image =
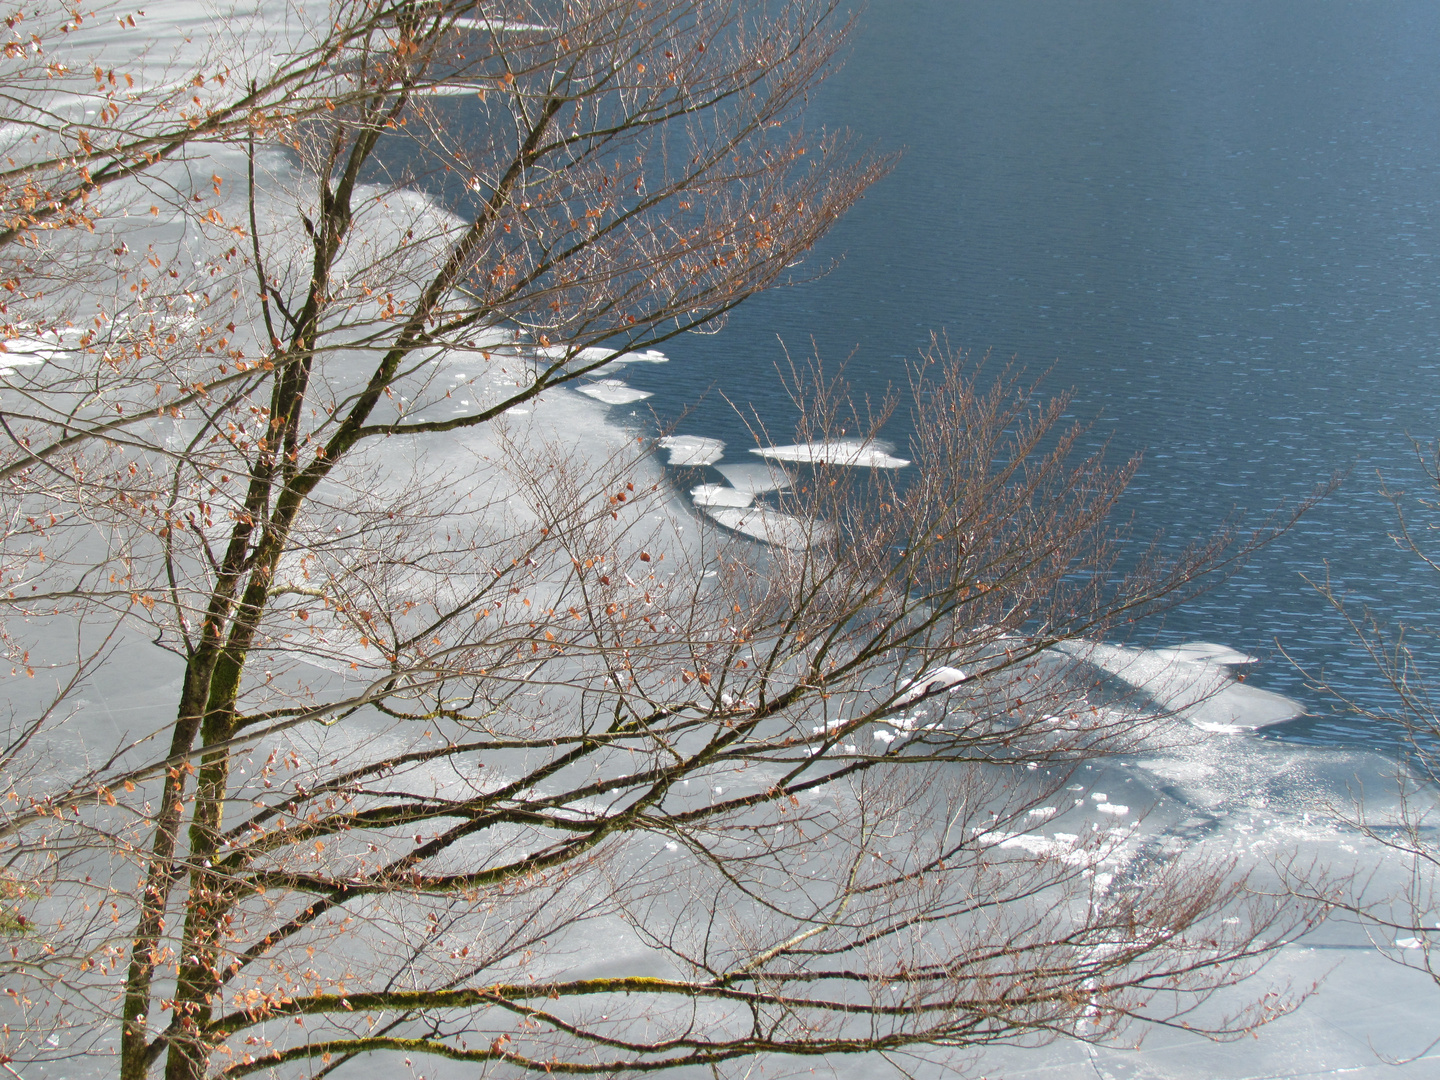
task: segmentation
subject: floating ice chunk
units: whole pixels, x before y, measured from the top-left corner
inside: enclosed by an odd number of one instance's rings
[[[462,18],[454,19],[452,25],[457,28],[479,30],[496,33],[542,32],[555,29],[547,25],[500,18],[495,19],[483,18]]]
[[[899,696],[894,703],[898,706],[904,706],[929,695],[955,686],[964,681],[967,677],[963,671],[955,667],[943,666],[926,672],[908,684],[908,689]]]
[[[658,446],[669,452],[669,464],[678,467],[702,466],[712,464],[721,458],[726,444],[721,440],[696,436],[665,436],[658,441]]]
[[[1129,812],[1129,806],[1107,802],[1097,803],[1096,808],[1099,812],[1120,816],[1126,816]]]
[[[491,88],[493,84],[465,83],[439,84],[418,88],[414,88],[409,91],[412,96],[461,96],[473,94],[478,95]]]
[[[754,497],[752,493],[721,485],[702,484],[692,488],[690,493],[695,504],[699,506],[748,507],[753,501]]]
[[[716,465],[716,468],[735,489],[753,494],[758,494],[766,492],[787,490],[792,482],[791,476],[778,465],[769,463],[739,462]]]
[[[1095,792],[1089,796],[1092,800],[1098,803],[1103,803],[1108,801],[1108,795],[1104,793]]]
[[[669,357],[661,351],[652,349],[639,352],[627,352],[597,347],[588,347],[577,350],[565,345],[533,347],[533,353],[538,357],[548,360],[567,360],[586,367],[597,364],[618,365],[634,363],[668,363]]]
[[[802,550],[833,535],[833,527],[825,523],[802,519],[760,506],[745,508],[706,506],[703,510],[715,521],[725,527],[774,546],[794,550]]]
[[[628,386],[619,380],[605,379],[579,388],[579,392],[609,405],[625,405],[652,397],[651,393],[638,390]]]
[[[609,362],[613,364],[648,363],[667,363],[670,359],[665,353],[655,349],[650,349],[639,352],[626,352],[615,355]]]
[[[679,850],[679,844],[673,841],[665,843],[666,850],[674,852]]]
[[[851,440],[838,440],[769,447],[754,448],[750,452],[775,460],[896,469],[909,465],[909,460],[892,456],[875,444]]]
[[[897,733],[886,730],[877,730],[873,735],[874,739],[888,745],[894,742],[897,737]]]
[[[1410,937],[1400,938],[1395,941],[1395,947],[1403,949],[1419,949],[1424,947],[1424,943],[1414,936]]]
[[[1057,813],[1057,808],[1050,806],[1042,806],[1032,808],[1027,811],[1028,816],[1044,819],[1048,819]]]

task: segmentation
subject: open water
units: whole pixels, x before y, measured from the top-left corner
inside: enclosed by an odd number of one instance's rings
[[[1277,651],[1277,645],[1363,699],[1382,700],[1381,686],[1346,630],[1302,578],[1330,576],[1389,615],[1427,622],[1440,598],[1440,576],[1398,553],[1387,537],[1393,518],[1376,475],[1418,494],[1425,488],[1407,437],[1435,439],[1440,350],[1440,65],[1440,6],[1428,0],[1369,3],[1344,0],[874,0],[862,14],[847,65],[815,96],[806,123],[850,128],[882,149],[904,151],[900,165],[827,238],[810,266],[839,262],[823,280],[757,297],[720,334],[670,343],[671,365],[632,365],[624,377],[672,417],[709,387],[752,405],[776,432],[792,417],[774,371],[781,337],[794,352],[853,359],[848,373],[862,393],[896,383],[934,329],[971,350],[1046,370],[1053,389],[1074,388],[1074,416],[1093,421],[1118,461],[1141,449],[1146,461],[1127,498],[1137,536],[1199,537],[1236,509],[1251,519],[1346,469],[1346,485],[1235,579],[1155,628],[1161,641],[1209,639],[1270,658],[1254,679],[1300,698],[1315,714],[1274,734],[1311,741],[1379,745],[1380,731],[1332,712]],[[679,426],[683,433],[718,436],[740,451],[752,438],[719,394],[711,393]],[[908,435],[900,417],[886,433],[902,448]]]

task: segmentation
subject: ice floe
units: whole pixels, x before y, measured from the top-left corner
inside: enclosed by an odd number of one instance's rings
[[[678,467],[689,467],[711,465],[720,459],[725,449],[725,443],[721,440],[697,436],[666,436],[658,440],[658,447],[669,451],[669,464]]]
[[[943,666],[925,672],[908,684],[908,688],[896,698],[895,705],[904,706],[945,689],[953,688],[966,679],[965,673],[959,668]]]
[[[409,90],[412,96],[439,97],[478,95],[483,93],[490,88],[490,84],[483,85],[475,83],[458,83],[454,84],[437,84]]]
[[[495,19],[462,17],[453,20],[452,25],[459,29],[479,30],[494,33],[545,32],[555,29],[547,25],[500,18]]]
[[[655,349],[643,350],[644,351],[617,353],[608,361],[613,364],[651,363],[656,364],[669,362],[669,358],[664,352]]]
[[[703,484],[692,488],[690,493],[695,505],[703,507],[731,507],[740,508],[750,506],[754,498],[752,493],[721,485]]]
[[[626,352],[598,347],[588,347],[576,350],[569,346],[535,346],[532,351],[536,356],[549,360],[569,360],[573,363],[583,366],[598,364],[621,365],[636,363],[666,363],[670,359],[665,353],[654,349],[632,352]]]
[[[715,465],[716,469],[735,489],[752,494],[786,490],[791,486],[792,478],[785,470],[777,465],[767,463],[738,462]]]
[[[609,405],[622,405],[644,400],[652,396],[651,393],[635,389],[616,379],[604,379],[578,388],[579,392]]]
[[[896,457],[888,453],[876,444],[850,440],[837,440],[754,448],[750,452],[773,460],[894,469],[910,465],[909,460]]]
[[[797,550],[808,548],[818,541],[829,537],[833,532],[833,527],[825,523],[805,520],[762,506],[743,508],[723,506],[705,506],[705,511],[713,520],[725,527],[776,547]]]

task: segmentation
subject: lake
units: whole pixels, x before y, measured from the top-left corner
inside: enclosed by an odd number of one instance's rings
[[[1268,658],[1254,680],[1300,698],[1316,715],[1284,726],[1277,737],[1345,744],[1379,742],[1376,730],[1332,712],[1277,651],[1277,645],[1361,698],[1380,700],[1380,684],[1342,625],[1301,577],[1326,574],[1390,615],[1425,621],[1440,598],[1440,577],[1399,554],[1386,536],[1394,518],[1376,476],[1418,492],[1425,485],[1406,436],[1435,438],[1440,268],[1440,71],[1433,61],[1440,6],[1417,2],[1371,3],[1221,0],[1200,4],[1126,0],[878,0],[862,13],[848,61],[812,101],[807,124],[849,128],[902,161],[817,249],[812,268],[839,261],[824,279],[762,295],[736,312],[723,332],[669,343],[673,363],[625,370],[661,414],[674,416],[709,388],[750,403],[779,432],[792,418],[773,368],[781,358],[777,336],[800,355],[815,347],[832,362],[854,354],[849,373],[859,391],[882,392],[937,329],[959,346],[1051,372],[1048,387],[1075,390],[1073,416],[1092,421],[1117,461],[1143,449],[1146,461],[1125,502],[1139,536],[1199,537],[1236,509],[1251,522],[1284,500],[1296,500],[1337,470],[1350,471],[1342,489],[1232,580],[1155,628],[1160,641],[1215,640]],[[748,447],[752,439],[729,405],[711,391],[678,428]],[[902,417],[885,433],[902,447],[907,437]]]

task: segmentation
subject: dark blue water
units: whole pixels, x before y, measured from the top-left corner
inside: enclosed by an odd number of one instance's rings
[[[670,416],[710,385],[751,404],[778,431],[792,419],[772,367],[781,357],[776,335],[798,352],[853,359],[849,373],[861,392],[882,390],[938,329],[957,344],[1052,371],[1050,386],[1075,389],[1074,412],[1111,440],[1117,460],[1143,448],[1146,462],[1126,501],[1138,533],[1199,537],[1237,508],[1251,518],[1304,494],[1338,468],[1351,470],[1345,487],[1233,581],[1166,620],[1162,640],[1209,639],[1272,657],[1255,679],[1329,712],[1276,650],[1276,643],[1360,698],[1382,697],[1373,669],[1300,575],[1331,576],[1391,615],[1426,621],[1440,600],[1440,577],[1400,555],[1385,535],[1393,522],[1375,470],[1397,485],[1421,488],[1406,434],[1434,439],[1440,374],[1440,237],[1435,233],[1440,200],[1440,6],[1430,0],[1375,3],[1280,0],[875,0],[863,15],[847,66],[815,96],[807,123],[851,128],[884,149],[903,149],[903,161],[825,241],[811,265],[841,260],[824,280],[762,295],[740,310],[721,334],[670,343],[673,364],[625,371]],[[712,393],[679,428],[749,446],[744,424]],[[1344,743],[1377,739],[1363,724],[1319,715],[1289,728],[1288,736]],[[905,445],[903,419],[886,434]]]

